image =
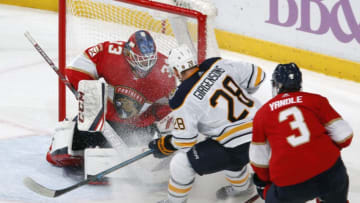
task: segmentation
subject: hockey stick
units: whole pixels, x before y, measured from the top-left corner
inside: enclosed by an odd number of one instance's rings
[[[132,158],[118,164],[93,176],[91,176],[80,182],[71,186],[61,189],[56,190],[50,189],[44,186],[39,184],[29,177],[26,177],[23,181],[27,188],[28,188],[34,192],[41,195],[54,198],[71,191],[84,185],[88,184],[89,182],[96,181],[101,179],[106,175],[112,172],[128,165],[149,155],[153,153],[153,150],[148,150]]]
[[[78,101],[79,95],[79,94],[76,90],[67,79],[64,75],[60,73],[59,69],[50,58],[37,42],[31,35],[28,31],[24,33],[25,36],[35,48],[38,52],[45,60],[56,73],[59,76],[60,80],[64,82],[64,83],[71,91],[75,96]],[[123,148],[128,146],[125,143],[118,135],[108,122],[105,122],[104,130],[103,134],[106,139],[115,150],[120,153],[125,149]]]
[[[260,196],[257,194],[253,196],[243,203],[254,203]]]
[[[45,60],[56,73],[59,77],[64,83],[72,92],[75,96],[77,100],[79,98],[78,93],[76,90],[66,78],[60,73],[59,69],[53,62],[50,58],[40,46],[31,35],[28,31],[24,33],[25,36],[35,48],[39,53]]]

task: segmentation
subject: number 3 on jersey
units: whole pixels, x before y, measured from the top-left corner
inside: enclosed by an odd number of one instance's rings
[[[122,47],[119,45],[122,45],[122,43],[113,42],[113,43],[109,45],[108,50],[109,53],[117,55],[121,55],[122,51]]]
[[[296,147],[305,143],[309,142],[310,138],[310,132],[304,120],[303,114],[302,113],[296,106],[289,108],[284,110],[279,113],[279,122],[285,122],[291,114],[294,118],[294,121],[291,121],[289,124],[292,130],[298,129],[300,133],[300,137],[293,134],[287,137],[287,141],[291,146]]]

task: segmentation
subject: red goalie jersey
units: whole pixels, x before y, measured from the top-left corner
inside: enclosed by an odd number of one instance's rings
[[[255,116],[253,124],[253,138],[250,149],[250,155],[251,165],[261,180],[272,182],[278,186],[286,186],[300,183],[323,172],[331,167],[340,156],[340,149],[349,145],[352,138],[352,130],[346,121],[332,108],[327,99],[319,95],[302,92],[291,92],[279,94],[262,106]]]
[[[169,113],[170,109],[167,103],[167,98],[169,94],[175,87],[175,78],[169,78],[167,73],[163,73],[161,70],[165,62],[166,57],[160,53],[157,53],[157,60],[155,65],[144,75],[139,75],[129,63],[124,52],[125,42],[118,41],[116,42],[104,42],[92,47],[86,49],[84,53],[76,58],[66,69],[66,75],[73,86],[77,89],[80,80],[95,80],[103,77],[109,86],[109,94],[106,118],[111,121],[134,125],[138,127],[143,127],[152,124],[154,121],[159,120]]]

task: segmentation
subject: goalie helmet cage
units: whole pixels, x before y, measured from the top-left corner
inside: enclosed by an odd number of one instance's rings
[[[200,63],[206,58],[214,56],[219,56],[219,52],[212,25],[216,14],[216,8],[207,0],[176,0],[177,4],[175,6],[175,0],[158,0],[154,1],[148,0],[59,0],[59,65],[60,73],[64,74],[65,66],[77,55],[89,47],[105,41],[127,41],[130,35],[134,32],[141,29],[149,31],[154,38],[158,51],[165,55],[173,48],[185,43],[197,54],[197,58]],[[59,81],[59,104],[58,109],[60,122],[66,118],[67,108],[66,87],[60,79]]]

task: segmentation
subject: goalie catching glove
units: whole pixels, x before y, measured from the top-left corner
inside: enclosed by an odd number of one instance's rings
[[[171,154],[178,149],[174,148],[171,142],[172,135],[167,135],[160,138],[152,140],[148,145],[151,150],[152,148],[154,157],[159,158],[163,158]]]

